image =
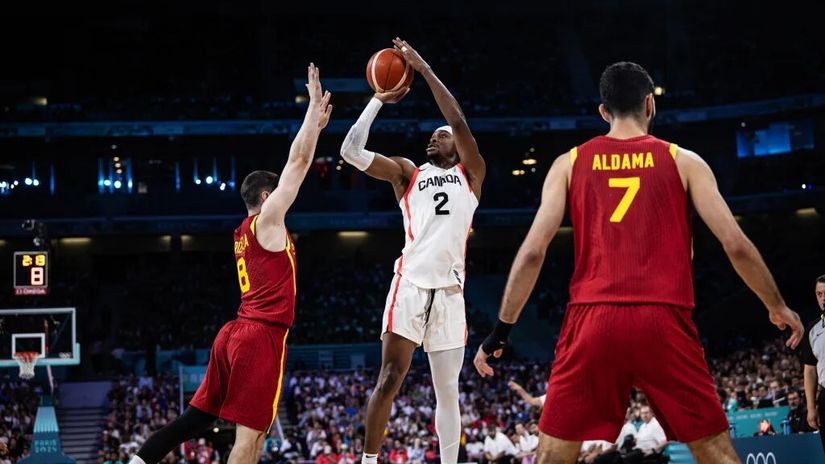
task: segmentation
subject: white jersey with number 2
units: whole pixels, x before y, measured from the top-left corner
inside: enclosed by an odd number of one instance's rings
[[[466,245],[474,212],[478,205],[478,200],[472,190],[462,165],[457,165],[447,170],[427,163],[414,170],[408,189],[399,203],[403,213],[405,233],[405,246],[395,265],[395,273],[402,276],[413,284],[421,288],[435,289],[458,285],[464,287]]]

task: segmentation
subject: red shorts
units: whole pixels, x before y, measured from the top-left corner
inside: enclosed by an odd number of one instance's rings
[[[238,319],[227,323],[220,330],[213,343],[205,377],[189,404],[204,412],[258,431],[268,431],[275,418],[282,386],[286,355],[286,341],[288,330],[260,322]]]
[[[565,440],[578,441],[599,439],[615,442],[624,422],[632,386],[641,389],[669,439],[687,443],[726,431],[728,424],[707,365],[697,331],[691,317],[691,310],[667,305],[588,304],[568,306],[558,342],[539,427],[545,434]]]

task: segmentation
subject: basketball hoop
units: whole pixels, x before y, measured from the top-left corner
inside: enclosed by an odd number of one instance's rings
[[[30,379],[34,377],[34,369],[38,359],[41,357],[39,352],[30,352],[15,352],[13,356],[17,362],[20,368],[19,377],[26,380]]]

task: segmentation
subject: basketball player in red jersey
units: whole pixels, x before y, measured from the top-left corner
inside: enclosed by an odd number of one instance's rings
[[[302,125],[291,147],[288,159],[281,176],[268,171],[254,171],[245,178],[241,187],[241,194],[249,215],[234,232],[234,249],[241,294],[241,302],[237,319],[224,325],[217,335],[213,344],[205,378],[184,413],[177,419],[150,437],[129,464],[156,464],[177,445],[206,431],[218,417],[236,424],[236,439],[227,462],[234,464],[252,464],[258,462],[264,438],[274,421],[281,391],[288,331],[293,322],[296,291],[296,266],[295,247],[284,225],[285,214],[294,201],[311,163],[320,132],[328,123],[332,108],[329,102],[331,94],[322,92],[318,69],[311,63],[308,69],[309,106]]]
[[[365,149],[370,126],[382,105],[399,101],[409,89],[376,94],[347,135],[341,149],[342,158],[371,177],[391,182],[404,217],[405,247],[395,265],[382,323],[382,364],[378,379],[368,404],[365,425],[366,432],[362,464],[375,464],[395,396],[409,368],[414,351],[421,344],[428,355],[436,400],[435,427],[439,440],[441,463],[454,464],[458,461],[461,432],[458,381],[464,358],[467,330],[463,293],[466,244],[474,212],[479,202],[486,166],[459,104],[430,67],[406,41],[396,38],[393,45],[426,81],[448,125],[436,129],[430,137],[426,152],[428,162],[418,166],[407,158],[384,156]]]
[[[687,444],[698,463],[739,463],[728,434],[728,424],[720,404],[690,312],[694,305],[691,260],[691,204],[721,243],[736,272],[767,307],[770,321],[782,329],[790,327],[792,333],[786,345],[796,347],[804,333],[798,315],[787,307],[760,254],[739,227],[719,192],[710,168],[697,154],[647,134],[655,114],[652,79],[640,65],[624,62],[609,66],[600,78],[600,115],[611,125],[608,134],[593,139],[554,160],[544,184],[541,204],[532,226],[513,263],[504,294],[497,326],[478,350],[474,363],[482,377],[495,374],[487,362],[489,355],[500,356],[508,336],[537,280],[547,247],[560,226],[567,202],[574,232],[575,268],[570,285],[570,299],[555,352],[555,359],[539,427],[541,431],[538,459],[542,463],[575,463],[583,439],[615,440],[619,433],[632,386],[643,391],[668,437]],[[638,333],[650,334],[641,342]]]

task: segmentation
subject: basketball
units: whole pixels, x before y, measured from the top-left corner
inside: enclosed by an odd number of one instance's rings
[[[387,48],[379,51],[372,55],[368,62],[366,69],[366,77],[369,84],[372,89],[377,92],[395,91],[410,85],[413,79],[414,71],[411,66],[407,63],[402,54],[396,50],[391,48]]]

